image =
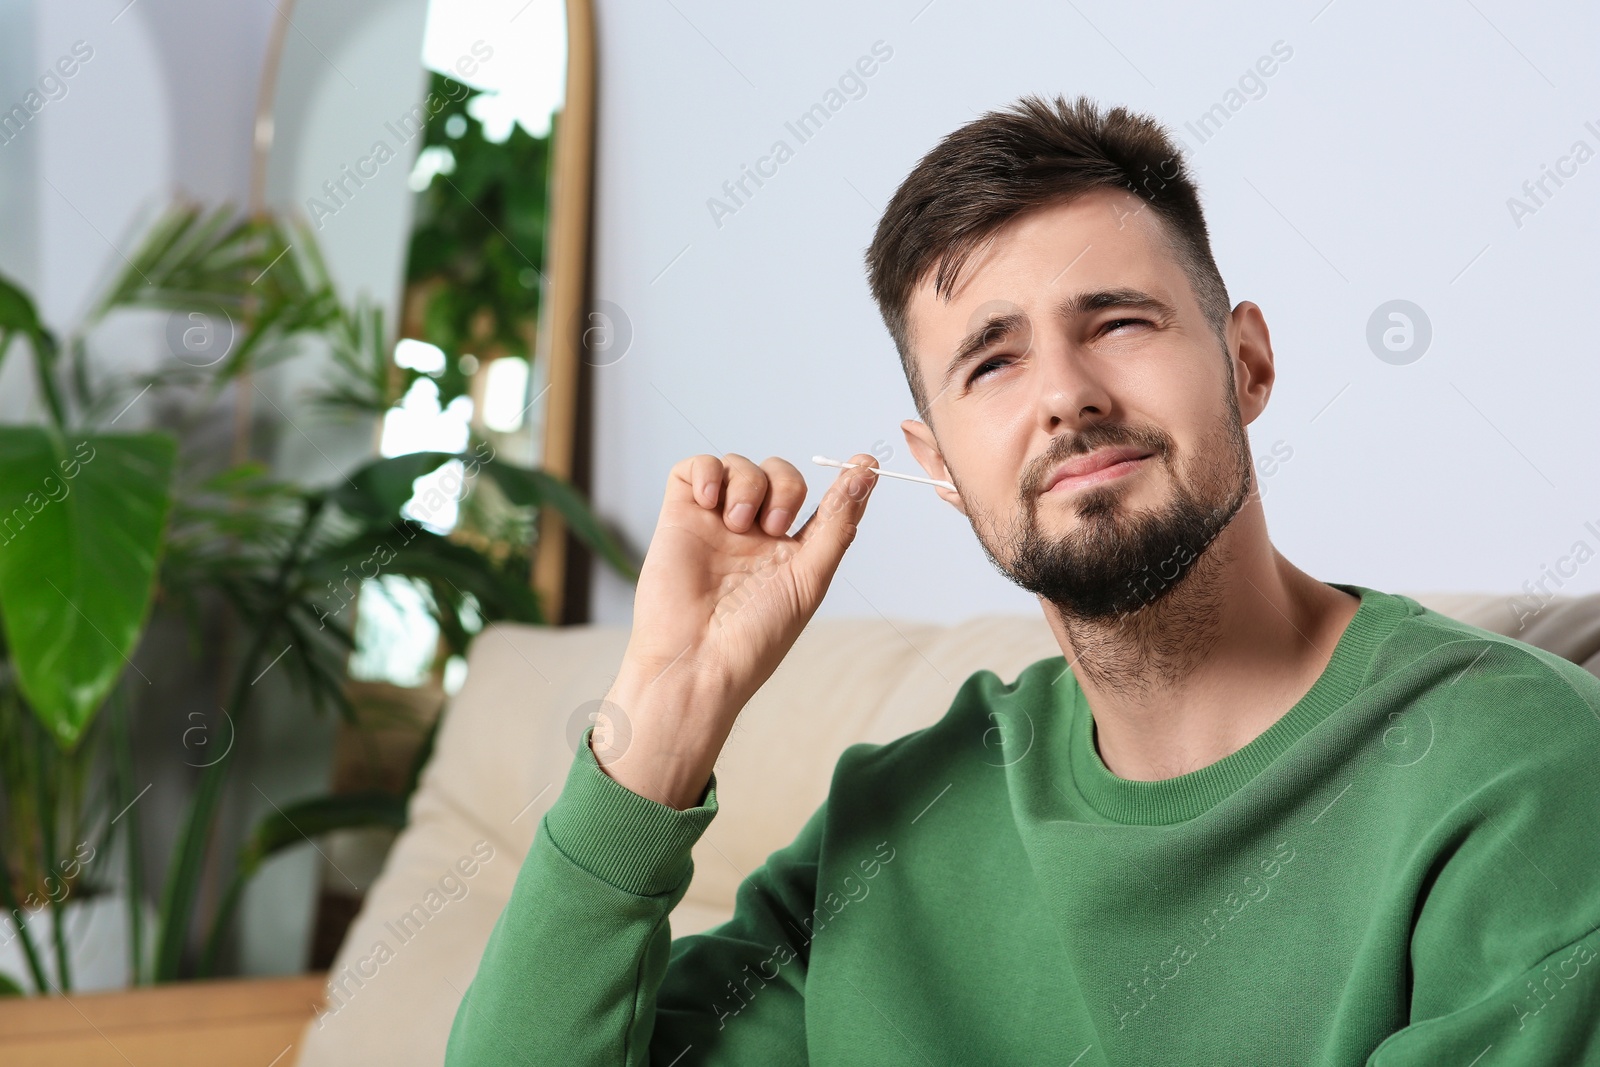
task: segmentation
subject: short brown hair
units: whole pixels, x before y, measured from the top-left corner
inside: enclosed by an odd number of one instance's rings
[[[1213,258],[1197,190],[1184,168],[1181,151],[1156,121],[1118,106],[1103,114],[1087,95],[1071,103],[1058,95],[1053,103],[1028,95],[1004,110],[990,111],[949,134],[919,161],[897,190],[880,219],[865,259],[871,291],[898,351],[919,415],[926,420],[928,399],[910,352],[907,306],[915,286],[936,264],[935,293],[948,298],[967,256],[1011,218],[1029,209],[1073,199],[1098,187],[1123,188],[1145,199],[1160,221],[1171,252],[1184,269],[1201,308],[1224,346],[1230,299]]]

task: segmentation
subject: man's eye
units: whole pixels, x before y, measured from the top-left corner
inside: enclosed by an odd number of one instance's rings
[[[1121,319],[1111,320],[1101,329],[1102,334],[1122,324],[1133,323],[1137,323],[1150,324],[1149,321],[1141,318],[1119,318]]]
[[[1004,357],[991,357],[975,367],[968,380],[968,384],[974,382],[984,375],[988,369],[1005,365],[1006,361]]]

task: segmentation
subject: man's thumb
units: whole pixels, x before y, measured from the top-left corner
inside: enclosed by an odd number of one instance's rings
[[[862,465],[855,468],[843,470],[828,489],[818,507],[794,537],[800,546],[795,558],[796,563],[818,582],[818,594],[824,591],[846,550],[854,538],[869,497],[878,477],[874,470],[876,458],[869,454],[858,453],[846,461]]]

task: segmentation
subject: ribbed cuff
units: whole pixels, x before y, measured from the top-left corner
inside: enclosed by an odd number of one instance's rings
[[[712,773],[701,805],[680,811],[631,791],[601,770],[588,743],[593,727],[585,731],[562,791],[545,816],[546,828],[555,844],[570,860],[620,890],[642,896],[660,895],[674,889],[690,869],[692,848],[717,813],[716,780]]]

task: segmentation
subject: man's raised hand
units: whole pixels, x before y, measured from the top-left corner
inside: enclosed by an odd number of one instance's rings
[[[787,533],[808,492],[801,473],[788,461],[772,456],[759,465],[734,452],[720,458],[704,453],[680,461],[670,472],[658,523],[644,560],[636,590],[632,630],[619,675],[606,699],[627,719],[629,743],[615,756],[596,747],[596,757],[608,774],[634,791],[680,809],[699,804],[712,767],[739,711],[776,669],[819,606],[854,535],[876,479],[874,457],[861,452],[850,458],[863,466],[839,471],[814,513],[792,537]]]

